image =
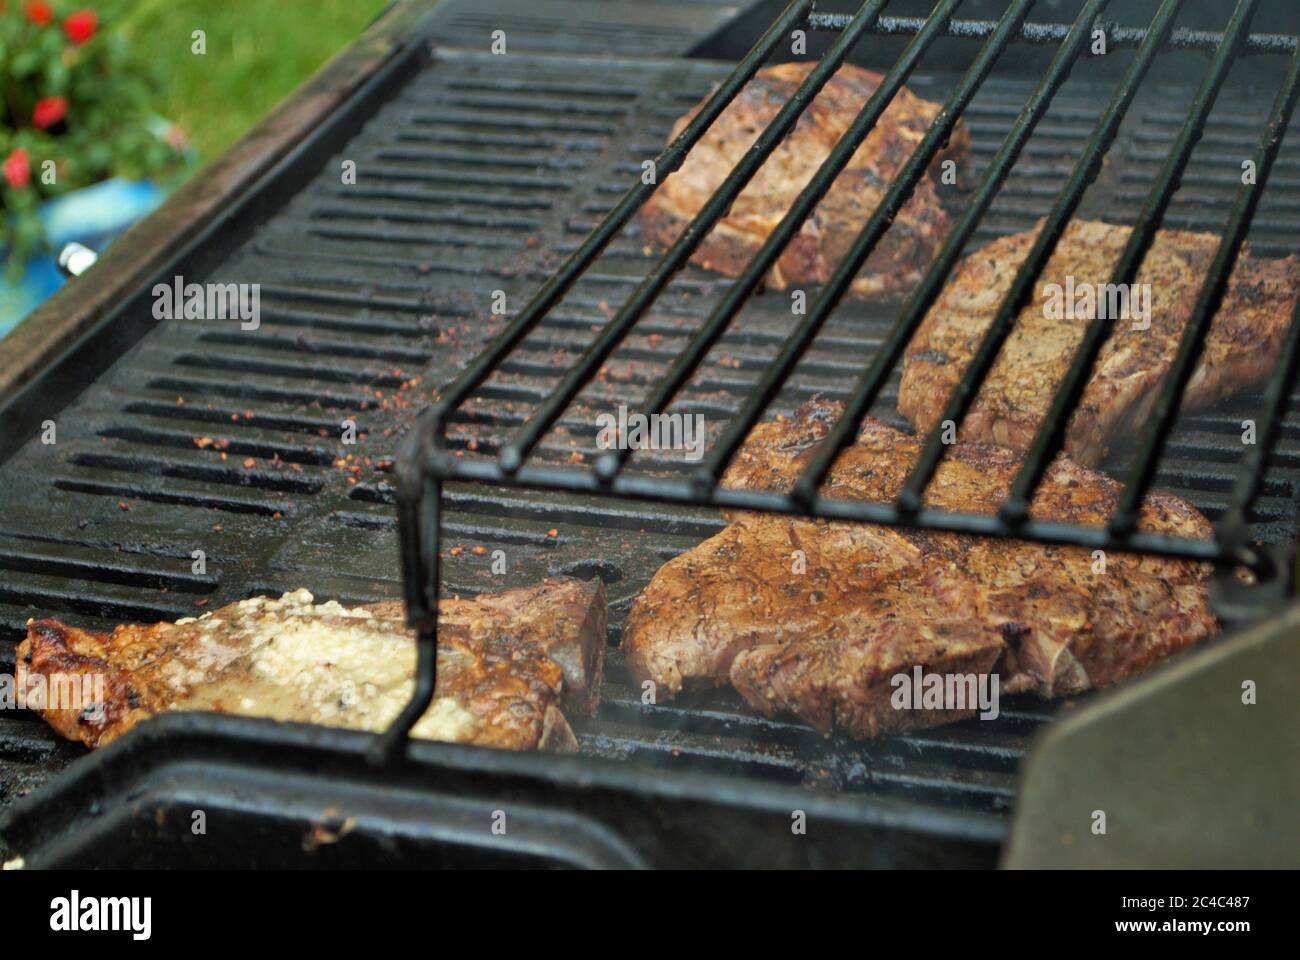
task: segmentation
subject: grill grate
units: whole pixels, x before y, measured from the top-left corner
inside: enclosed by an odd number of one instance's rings
[[[262,283],[262,327],[252,335],[195,321],[163,320],[58,417],[59,444],[29,443],[0,469],[0,632],[16,641],[30,616],[55,615],[87,627],[182,617],[246,596],[308,586],[319,595],[356,603],[399,593],[393,478],[387,465],[430,389],[451,381],[503,327],[487,306],[497,288],[521,304],[574,251],[661,146],[671,123],[730,71],[707,61],[609,59],[596,81],[588,64],[569,56],[481,54],[440,48],[427,66],[289,201],[197,279]],[[821,739],[799,725],[755,718],[736,696],[717,690],[646,708],[614,650],[601,714],[578,728],[584,754],[672,771],[720,771],[774,784],[802,783],[859,809],[888,797],[963,814],[982,837],[1011,808],[1018,760],[1037,730],[1069,706],[1007,697],[1001,717],[867,744]],[[612,601],[611,642],[617,642],[627,608],[659,565],[723,527],[710,507],[449,480],[443,487],[445,546],[507,550],[511,573],[502,579],[467,548],[442,564],[446,589],[468,594],[561,573],[604,578]],[[647,272],[639,231],[628,225],[512,354],[446,423],[449,449],[498,456]],[[539,442],[529,461],[559,470],[574,453],[595,460],[591,411],[644,399],[734,283],[690,268],[677,274],[588,388]],[[1093,77],[1072,75],[1063,82],[968,246],[1026,228],[1045,215],[1111,91]],[[757,295],[719,338],[673,406],[723,424],[733,420],[790,335],[793,320],[784,304]],[[1180,420],[1156,479],[1217,519],[1230,504],[1240,418],[1258,411],[1258,396]],[[887,335],[897,312],[877,304],[846,301],[830,316],[772,406],[782,413],[817,391],[843,401]],[[1154,86],[1138,97],[1088,205],[1122,206],[1123,190],[1143,197],[1186,117],[1188,91]],[[1220,229],[1210,213],[1236,190],[1214,159],[1236,132],[1261,128],[1268,105],[1229,85],[1216,103],[1170,213]],[[60,741],[32,716],[0,715],[0,800],[29,791],[84,751]],[[1250,516],[1252,538],[1274,542],[1294,535],[1292,493],[1300,464],[1300,398],[1288,393],[1280,434]],[[992,75],[978,87],[965,114],[973,139],[973,176],[983,177],[1035,84],[1032,78]],[[1284,254],[1298,249],[1286,215],[1300,200],[1295,160],[1283,155],[1253,227],[1252,247]],[[919,95],[941,101],[958,78],[920,65],[906,81]],[[626,478],[683,477],[681,463],[638,453]],[[895,424],[896,376],[889,376],[871,412]],[[339,444],[340,421],[355,417],[365,437],[355,448]],[[348,452],[372,458],[358,478],[333,463]],[[357,192],[337,180],[340,159],[358,163]],[[207,551],[207,573],[191,572],[193,549]],[[12,670],[12,646],[0,643],[0,672]]]
[[[1164,0],[1146,31],[1122,31],[1118,40],[1138,46],[1054,200],[1023,265],[936,422],[959,426],[1067,225],[1078,211],[1157,57],[1169,46],[1207,46],[1214,51],[1203,82],[1147,195],[1111,282],[1130,283],[1153,241],[1229,72],[1245,47],[1290,54],[1289,65],[1253,158],[1258,180],[1238,188],[1218,249],[1169,372],[1156,395],[1151,422],[1137,443],[1115,513],[1103,529],[1035,520],[1028,515],[1033,494],[1063,442],[1065,426],[1111,328],[1104,318],[1093,319],[998,514],[978,515],[922,508],[924,492],[945,453],[944,428],[931,430],[894,504],[826,499],[817,492],[864,419],[1070,72],[1098,32],[1109,0],[1087,0],[1069,28],[1025,27],[1032,0],[1013,0],[996,24],[955,23],[956,1],[940,0],[925,21],[880,23],[887,0],[868,0],[852,18],[812,18],[811,0],[793,0],[654,162],[655,177],[638,180],[551,275],[516,317],[439,396],[403,457],[398,501],[408,610],[421,639],[420,681],[411,703],[376,747],[376,758],[393,755],[432,699],[444,481],[468,480],[668,502],[947,530],[1111,550],[1128,550],[1214,561],[1227,582],[1235,566],[1247,566],[1262,581],[1284,577],[1269,553],[1250,544],[1247,518],[1294,366],[1293,354],[1279,364],[1268,388],[1262,420],[1262,452],[1243,463],[1212,540],[1137,532],[1138,508],[1154,480],[1186,386],[1267,183],[1300,92],[1300,45],[1277,38],[1248,37],[1258,0],[1239,0],[1221,36],[1173,35],[1182,0]],[[804,318],[796,323],[696,471],[685,477],[624,474],[632,451],[604,452],[583,472],[526,462],[627,338],[861,38],[873,32],[908,31],[912,39],[776,228],[637,407],[645,415],[663,412],[700,366],[934,41],[945,34],[985,39],[978,54]],[[724,490],[720,479],[744,440],[777,398],[1010,42],[1021,34],[1060,46],[1000,146],[931,267],[852,388],[844,413],[789,493]],[[448,447],[450,419],[498,373],[519,370],[515,355],[685,155],[794,27],[798,23],[839,33],[802,83],[674,242],[518,427],[496,449],[496,461],[458,456]]]

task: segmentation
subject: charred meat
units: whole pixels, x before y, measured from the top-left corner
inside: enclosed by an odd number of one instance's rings
[[[916,724],[917,716],[882,709],[879,699],[886,676],[913,666],[944,672],[954,665],[997,672],[1002,692],[1034,691],[1048,698],[1108,685],[1212,634],[1217,627],[1208,605],[1208,568],[1203,564],[1138,555],[1095,557],[1087,550],[955,534],[739,513],[721,533],[664,565],[636,601],[623,639],[628,663],[639,679],[654,681],[658,697],[671,697],[690,684],[731,682],[759,711],[794,713],[825,732],[837,726],[859,737]],[[788,490],[842,410],[839,405],[812,400],[793,418],[762,424],[753,431],[723,482],[730,487]],[[822,493],[827,497],[889,501],[896,496],[920,447],[917,439],[869,418],[856,443],[841,455]],[[1020,464],[1017,454],[1004,448],[968,442],[951,447],[927,493],[927,506],[970,512],[995,510]],[[1088,525],[1104,523],[1115,503],[1119,484],[1062,456],[1049,470],[1032,507],[1036,518]],[[1156,492],[1144,501],[1140,529],[1192,537],[1209,537],[1209,523],[1181,498]]]
[[[1101,461],[1115,436],[1139,429],[1170,366],[1220,240],[1215,235],[1176,230],[1159,231],[1131,288],[1111,289],[1108,281],[1131,232],[1129,227],[1076,219],[1065,232],[960,427],[959,439],[987,442],[1018,449],[1028,448],[1094,314],[1107,317],[1115,324],[1068,427],[1065,449],[1075,461],[1091,465]],[[898,407],[920,431],[933,428],[1038,234],[1037,229],[998,239],[961,262],[906,350]],[[1203,407],[1266,378],[1273,368],[1300,294],[1300,260],[1259,260],[1243,250],[1183,398],[1183,410]]]
[[[307,590],[296,590],[276,599],[255,596],[196,618],[150,625],[120,625],[108,634],[86,631],[51,620],[32,620],[18,651],[18,684],[48,691],[69,678],[81,678],[80,691],[99,689],[96,703],[67,704],[47,701],[40,712],[60,734],[93,747],[112,741],[143,719],[166,711],[203,710],[372,731],[384,730],[407,702],[414,688],[416,649],[400,604],[385,603],[349,608],[333,601],[317,604]],[[434,702],[412,731],[416,737],[513,749],[576,750],[576,740],[565,714],[593,714],[599,700],[606,632],[603,584],[553,578],[529,588],[440,603],[437,687]]]
[[[784,139],[693,254],[692,263],[731,276],[738,276],[778,223],[883,79],[880,74],[846,64],[830,79]],[[767,281],[773,288],[826,282],[941,109],[903,87],[774,266]],[[643,232],[651,245],[671,246],[807,76],[813,63],[787,63],[760,70],[691,150],[681,168],[668,177],[642,209]],[[896,294],[916,283],[946,235],[951,221],[939,202],[934,181],[927,176],[921,182],[850,288],[856,296]],[[959,123],[942,158],[957,158],[969,151],[969,135]],[[669,139],[675,138],[698,112],[698,105],[674,124]]]

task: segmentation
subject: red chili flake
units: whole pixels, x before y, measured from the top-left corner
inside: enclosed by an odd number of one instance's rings
[[[252,469],[256,463],[253,457],[246,457],[242,463],[242,464],[245,469]]]
[[[124,501],[118,501],[117,505],[120,510],[127,511],[131,510],[132,506],[128,502],[123,500]]]
[[[552,528],[547,531],[546,536],[552,538],[558,537],[558,529]]]
[[[472,552],[476,555],[483,555],[488,552],[486,547],[482,546],[476,546],[472,548]]]
[[[450,549],[449,553],[453,556],[459,556],[463,552],[463,548],[458,546]]]

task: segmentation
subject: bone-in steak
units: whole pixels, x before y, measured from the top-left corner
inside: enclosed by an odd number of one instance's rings
[[[736,277],[755,254],[883,79],[879,74],[845,64],[832,77],[722,218],[693,254],[692,263]],[[780,290],[794,284],[825,283],[939,112],[939,105],[920,98],[904,87],[900,91],[774,266],[767,283]],[[669,176],[641,210],[643,230],[650,243],[662,247],[671,246],[810,72],[813,63],[787,63],[760,70],[691,150],[681,168]],[[950,221],[939,202],[934,183],[927,175],[917,184],[914,193],[856,279],[850,292],[860,297],[899,292],[916,283],[948,232]],[[962,156],[969,150],[969,135],[959,123],[941,160]],[[675,138],[700,109],[698,105],[675,123],[669,139]]]
[[[1159,382],[1169,369],[1220,240],[1211,234],[1174,230],[1159,231],[1134,281],[1150,288],[1149,318],[1134,317],[1134,300],[1128,303],[1128,320],[1109,312],[1123,303],[1106,295],[1096,298],[1097,288],[1106,286],[1130,234],[1130,228],[1092,221],[1074,221],[1067,227],[1036,286],[1031,303],[1024,308],[959,429],[959,439],[989,442],[1020,449],[1028,447],[1085,332],[1091,303],[1115,324],[1069,425],[1065,450],[1080,463],[1097,464],[1116,435],[1137,430],[1148,414]],[[961,262],[906,350],[898,408],[920,430],[932,429],[1038,234],[1037,228],[996,240]],[[1300,291],[1300,260],[1259,260],[1243,250],[1183,398],[1183,409],[1199,408],[1266,378],[1276,361]]]
[[[1209,607],[1205,564],[1120,553],[1097,559],[1087,550],[954,534],[739,513],[724,531],[664,565],[633,605],[623,642],[628,664],[638,679],[654,681],[659,698],[671,697],[691,682],[731,682],[763,713],[792,712],[825,731],[837,724],[858,737],[916,724],[917,716],[889,710],[887,675],[918,665],[928,670],[993,663],[1003,692],[1033,690],[1048,698],[1111,684],[1216,631]],[[787,490],[841,411],[840,405],[813,400],[793,418],[762,424],[753,431],[725,478],[726,486]],[[876,420],[867,420],[858,440],[839,459],[823,492],[827,497],[887,501],[895,497],[919,449],[919,441]],[[1020,464],[1016,453],[979,443],[951,447],[927,493],[927,506],[973,512],[995,510]],[[1035,518],[1090,525],[1104,522],[1114,505],[1118,484],[1063,457],[1051,467],[1032,507]],[[1188,503],[1171,495],[1153,492],[1144,502],[1140,529],[1192,537],[1209,536],[1209,522]]]
[[[317,605],[307,590],[296,590],[278,599],[258,597],[234,603],[200,617],[151,625],[123,625],[106,634],[86,631],[51,620],[32,620],[18,651],[18,682],[22,690],[42,691],[47,698],[40,713],[64,736],[94,746],[108,743],[150,715],[173,710],[203,710],[372,731],[383,731],[409,699],[414,687],[416,649],[400,604],[385,603],[349,608],[332,601]],[[577,741],[563,713],[593,713],[598,703],[606,638],[604,585],[563,578],[470,600],[441,601],[436,699],[412,731],[416,737],[514,749],[575,750]],[[75,690],[84,696],[100,682],[98,703],[67,703],[54,700],[73,677],[85,679]]]

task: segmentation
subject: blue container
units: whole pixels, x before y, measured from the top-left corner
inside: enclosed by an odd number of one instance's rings
[[[151,181],[136,181],[114,178],[44,202],[39,211],[50,246],[56,251],[66,243],[76,241],[102,252],[110,241],[134,223],[154,210],[164,199],[166,190]],[[15,283],[6,279],[0,267],[0,337],[4,336],[22,319],[63,284],[65,279],[59,271],[53,255],[29,258],[25,272]]]

